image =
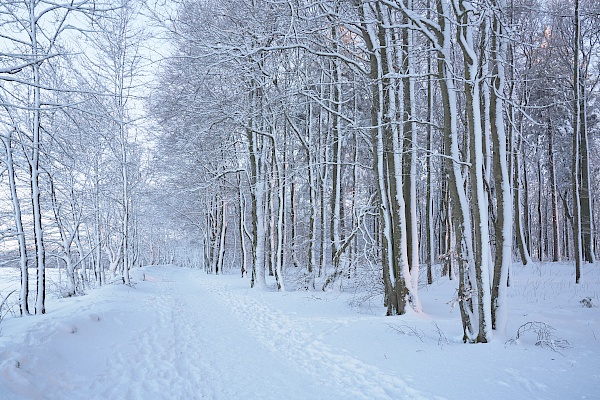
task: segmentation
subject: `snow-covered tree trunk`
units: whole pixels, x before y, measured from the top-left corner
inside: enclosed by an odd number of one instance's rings
[[[295,268],[299,268],[298,253],[299,243],[301,239],[298,228],[298,203],[299,199],[298,192],[298,185],[293,172],[291,174],[287,173],[292,181],[289,186],[288,184],[290,196],[290,237],[289,242],[291,263]]]
[[[477,294],[478,332],[476,341],[484,343],[489,341],[492,335],[491,314],[490,272],[489,223],[487,195],[484,185],[483,133],[481,123],[480,90],[480,78],[478,70],[478,57],[473,38],[473,27],[476,22],[475,10],[471,1],[461,0],[455,1],[453,3],[455,13],[459,24],[457,30],[458,41],[462,50],[464,61],[465,77],[466,111],[469,131],[471,164],[470,168],[471,174],[470,179],[471,203],[473,207],[474,249],[475,263],[473,267],[471,279],[475,281]]]
[[[466,178],[463,174],[463,165],[459,148],[458,117],[458,102],[453,69],[451,42],[452,44],[450,9],[450,0],[437,0],[436,5],[438,16],[439,33],[434,38],[438,48],[438,71],[440,82],[444,120],[445,151],[449,161],[449,192],[452,206],[451,212],[455,237],[454,245],[450,250],[456,254],[459,278],[457,300],[461,314],[461,319],[463,326],[463,339],[465,341],[475,341],[475,332],[472,299],[473,287],[474,283],[469,274],[474,262],[473,239],[472,235],[471,214],[465,189]]]
[[[265,274],[265,242],[266,238],[265,215],[266,182],[264,176],[258,176],[256,183],[253,216],[253,221],[255,240],[255,251],[253,263],[253,275],[254,279],[253,284],[258,284],[259,287],[263,289],[267,287]],[[259,171],[259,175],[263,175],[263,171]]]
[[[77,262],[80,266],[82,282],[81,283],[84,290],[86,283],[89,287],[89,275],[88,266],[89,264],[87,260],[88,257],[91,253],[86,254],[81,238],[80,231],[81,227],[78,225],[75,232],[74,237],[74,242],[76,246],[78,255],[78,260]]]
[[[299,140],[306,165],[307,174],[306,181],[308,188],[308,199],[309,217],[308,232],[307,255],[306,261],[307,267],[304,279],[305,290],[315,290],[316,260],[318,254],[317,247],[318,234],[317,217],[319,213],[319,206],[317,188],[317,171],[318,167],[316,161],[318,150],[315,152],[316,142],[315,133],[313,127],[313,118],[320,124],[320,114],[315,117],[313,101],[309,101],[305,109],[308,116],[306,125],[303,129],[296,125],[292,119],[286,113],[286,120],[293,132]],[[296,245],[298,240],[296,230],[298,212],[297,185],[295,180],[293,180],[291,191],[292,213],[292,243],[293,249],[292,260],[295,267],[299,266],[298,265]]]
[[[240,239],[241,263],[241,276],[244,277],[247,275],[248,266],[247,255],[247,247],[246,238],[247,236],[245,214],[246,212],[246,202],[242,188],[242,183],[241,174],[239,171],[237,174],[238,206],[239,212],[238,218],[238,222]]]
[[[562,259],[561,251],[560,232],[560,220],[558,204],[558,193],[555,162],[554,147],[554,129],[550,116],[547,123],[548,143],[548,163],[550,192],[551,196],[552,230],[552,259],[555,263]]]
[[[347,271],[349,262],[342,232],[343,222],[343,213],[342,209],[344,200],[343,196],[342,181],[342,174],[343,152],[345,137],[344,127],[342,123],[343,108],[342,105],[344,101],[342,83],[343,76],[342,71],[342,62],[337,58],[331,61],[331,74],[332,78],[331,87],[331,154],[330,164],[331,176],[331,194],[329,199],[330,205],[330,225],[329,229],[331,248],[331,261],[333,265],[333,270],[323,286],[323,290]],[[338,38],[337,28],[332,28],[332,35],[335,35],[335,41],[333,47],[334,52],[338,52]]]
[[[21,282],[19,302],[20,315],[29,315],[28,297],[29,293],[29,287],[26,240],[23,225],[23,221],[20,203],[17,190],[16,177],[14,166],[12,144],[12,137],[13,131],[9,130],[6,136],[0,134],[5,150],[5,156],[4,160],[6,165],[7,173],[9,180],[10,195],[13,209],[13,215],[16,231],[17,240],[19,249],[20,282]]]
[[[573,108],[573,146],[571,178],[572,185],[573,205],[573,230],[574,252],[576,273],[574,282],[579,283],[583,261],[583,248],[581,206],[580,183],[580,171],[581,165],[580,160],[581,126],[581,103],[579,98],[581,93],[580,88],[581,83],[580,56],[580,23],[579,0],[575,0],[574,44],[573,77],[573,91],[574,95]]]
[[[523,207],[522,193],[523,183],[523,169],[522,140],[519,133],[515,139],[514,156],[514,175],[513,184],[514,190],[513,197],[515,217],[515,227],[518,247],[523,265],[528,265],[532,262],[525,232],[526,232],[526,227],[524,218],[527,213],[528,216],[528,210]]]
[[[317,136],[319,139],[319,151],[317,164],[319,172],[319,188],[320,214],[319,229],[320,227],[319,244],[320,242],[318,260],[319,264],[318,275],[320,277],[327,274],[328,259],[327,254],[330,249],[330,245],[326,239],[327,238],[328,226],[327,221],[330,217],[326,199],[326,192],[325,188],[329,185],[330,175],[330,169],[327,165],[331,162],[327,150],[327,144],[331,141],[330,136],[330,131],[325,129],[324,127],[327,116],[324,110],[320,106],[318,122],[319,126]],[[322,85],[321,92],[321,99],[324,95],[325,85]],[[324,82],[323,77],[320,81]]]
[[[218,274],[219,272],[223,273],[224,263],[225,250],[226,234],[228,222],[227,213],[227,206],[226,202],[222,199],[220,206],[221,210],[220,215],[220,221],[218,221],[219,227],[218,250],[218,254],[216,255],[217,261],[217,265],[215,269],[215,273]]]
[[[122,271],[123,284],[130,285],[130,277],[129,273],[130,267],[130,251],[130,236],[129,232],[130,226],[130,192],[128,174],[128,154],[127,145],[128,141],[124,123],[120,122],[119,125],[121,160],[122,188],[121,198],[122,204],[122,228],[123,242],[122,240],[123,250],[122,254],[123,258]]]
[[[266,189],[265,162],[267,145],[263,139],[256,131],[256,123],[255,119],[252,115],[247,122],[246,133],[250,163],[250,189],[252,201],[251,213],[252,215],[252,236],[253,258],[252,266],[251,287],[257,286],[262,289],[267,288],[265,273],[265,250],[266,230],[265,223]],[[252,82],[249,103],[249,114],[258,113],[258,117],[256,119],[260,120],[261,111],[263,106],[262,94],[257,82]]]
[[[317,259],[317,246],[318,232],[317,227],[318,208],[319,206],[317,196],[317,166],[314,160],[316,156],[311,150],[312,144],[315,143],[312,120],[313,116],[313,105],[311,101],[308,106],[308,116],[307,133],[308,139],[304,146],[308,172],[307,182],[309,193],[309,236],[307,262],[308,262],[306,283],[308,291],[315,289],[315,279]],[[320,124],[320,117],[316,119]]]
[[[433,171],[433,129],[432,125],[435,121],[434,112],[434,102],[433,71],[431,58],[428,58],[428,66],[427,93],[427,118],[429,122],[427,126],[427,143],[426,147],[427,151],[426,172],[427,181],[426,192],[426,219],[425,223],[426,235],[426,252],[427,274],[427,284],[433,284],[433,275],[432,271],[435,260],[435,252],[436,248],[435,239],[434,202]]]
[[[100,286],[104,284],[105,279],[102,261],[102,247],[103,245],[101,235],[102,220],[100,206],[100,185],[99,162],[98,158],[95,157],[93,167],[93,205],[94,222],[93,225],[94,249],[94,272],[96,285]]]
[[[331,161],[331,180],[332,188],[330,200],[330,206],[331,210],[330,217],[330,240],[331,244],[332,262],[341,246],[341,183],[342,135],[343,135],[340,115],[342,111],[341,67],[339,60],[336,59],[331,61],[332,67],[332,75],[333,79],[331,91],[332,95],[331,101],[333,110],[332,119],[332,139]],[[335,27],[332,32],[335,34]]]
[[[284,174],[284,169],[281,161],[278,160],[278,155],[276,149],[275,143],[273,143],[273,159],[274,179],[276,187],[277,212],[275,218],[276,222],[274,235],[275,245],[272,249],[275,257],[274,272],[278,291],[285,291],[285,286],[283,276],[283,262],[284,244],[285,192],[286,194],[285,185],[286,176]],[[283,160],[283,164],[285,164],[285,160]],[[284,151],[284,158],[285,156],[285,149]]]
[[[36,259],[37,275],[37,287],[35,309],[35,314],[45,314],[46,281],[45,283],[45,259],[44,236],[42,224],[42,218],[40,185],[40,164],[41,136],[42,132],[41,125],[41,91],[40,60],[38,60],[41,56],[38,41],[38,17],[35,13],[37,4],[37,0],[29,0],[29,24],[32,54],[31,54],[33,65],[32,64],[33,75],[32,80],[33,86],[32,90],[33,94],[32,113],[32,139],[31,156],[29,162],[31,177],[31,194],[33,214],[34,230],[34,238]]]
[[[508,113],[509,116],[508,127],[511,145],[513,161],[511,163],[512,172],[513,206],[514,219],[516,242],[523,265],[527,265],[532,262],[528,245],[528,240],[525,234],[526,229],[525,220],[525,216],[528,215],[528,210],[524,210],[522,201],[523,175],[522,129],[523,125],[523,113],[517,122],[515,112],[517,101],[515,94],[515,68],[514,64],[515,54],[514,46],[509,44],[508,59],[509,78]]]
[[[381,221],[382,247],[381,253],[387,314],[405,314],[407,302],[417,300],[412,291],[408,259],[405,203],[402,191],[402,154],[397,121],[398,115],[402,115],[398,108],[397,100],[402,98],[401,92],[395,91],[399,82],[389,74],[393,71],[393,64],[397,59],[394,52],[392,36],[390,10],[383,2],[367,3],[357,2],[361,25],[362,35],[369,52],[372,103],[371,108],[371,133],[373,146],[374,168]]]
[[[65,267],[67,278],[67,289],[65,296],[70,297],[76,295],[76,280],[71,249],[72,242],[74,237],[65,227],[61,213],[61,208],[58,202],[53,178],[50,176],[50,187],[53,210],[61,241],[62,253],[62,258],[65,263]]]
[[[505,69],[508,31],[500,17],[500,12],[507,6],[504,0],[496,0],[491,33],[491,51],[492,73],[490,97],[490,107],[491,137],[493,148],[493,165],[497,214],[495,225],[496,248],[492,289],[492,328],[504,333],[506,327],[508,276],[512,261],[513,220],[512,197],[508,162],[509,158],[507,151],[508,141],[506,136],[504,116],[504,107]]]
[[[596,262],[594,243],[595,230],[593,212],[593,196],[590,178],[590,156],[589,158],[590,145],[588,129],[588,124],[586,84],[586,68],[582,67],[579,76],[579,84],[577,85],[579,89],[579,102],[580,142],[579,150],[580,156],[580,189],[582,242],[583,260],[592,264]],[[583,64],[590,64],[584,60]]]
[[[404,144],[402,151],[404,158],[403,167],[405,171],[403,183],[403,194],[405,202],[406,228],[407,233],[406,238],[407,253],[411,279],[412,294],[412,300],[416,308],[420,311],[420,305],[417,292],[420,266],[419,257],[419,227],[417,213],[417,158],[418,139],[415,92],[415,70],[413,61],[415,42],[412,29],[402,29],[402,55],[401,59],[404,71],[407,77],[403,79],[403,118],[404,124],[403,128]],[[412,8],[414,0],[407,0],[407,7]],[[405,19],[408,24],[408,18]]]

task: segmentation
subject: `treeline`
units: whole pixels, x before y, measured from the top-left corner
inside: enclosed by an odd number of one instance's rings
[[[4,263],[21,269],[20,313],[45,312],[46,266],[57,265],[68,273],[63,295],[72,296],[112,278],[128,284],[130,267],[147,263],[179,263],[218,273],[235,269],[250,276],[251,286],[267,287],[267,275],[273,275],[278,289],[327,290],[340,284],[383,295],[388,314],[404,314],[409,307],[420,311],[419,286],[433,281],[438,270],[456,281],[465,342],[487,342],[495,329],[503,330],[506,318],[505,300],[512,262],[571,260],[579,282],[582,263],[595,261],[598,249],[596,193],[600,178],[598,153],[599,6],[592,0],[553,1],[531,0],[375,0],[329,1],[277,0],[185,0],[156,9],[154,4],[131,0],[105,1],[81,0],[64,4],[43,0],[6,0],[0,3],[0,98],[1,178],[0,245],[19,256]],[[151,55],[161,47],[151,23],[160,23],[173,52],[158,65]],[[30,285],[28,270],[36,271],[35,285]]]
[[[433,281],[433,265],[442,263],[443,273],[456,278],[465,341],[488,342],[493,329],[503,329],[506,317],[505,302],[511,264],[518,256],[525,265],[533,260],[574,260],[579,282],[582,263],[595,261],[598,245],[594,188],[599,186],[596,97],[598,77],[599,8],[595,1],[488,0],[473,2],[464,0],[282,1],[276,0],[204,1],[181,1],[171,29],[174,54],[164,66],[149,105],[163,132],[158,149],[163,201],[179,223],[179,235],[200,239],[174,258],[216,273],[233,266],[251,274],[251,286],[266,287],[266,275],[274,275],[279,291],[291,284],[309,290],[324,289],[348,280],[382,293],[389,314],[403,314],[408,306],[419,310],[418,290],[421,273]]]
[[[143,148],[139,140],[143,126],[136,108],[148,61],[143,46],[146,35],[140,24],[141,4],[126,0],[104,1],[78,0],[64,3],[44,0],[3,0],[0,4],[0,180],[0,247],[3,253],[2,266],[19,266],[21,273],[21,287],[18,306],[21,314],[44,314],[47,289],[46,267],[58,267],[64,270],[60,296],[80,295],[90,286],[97,286],[113,280],[129,283],[129,268],[142,263],[142,233],[138,229],[144,217],[140,214],[145,184]],[[30,283],[29,272],[35,273],[35,280]]]

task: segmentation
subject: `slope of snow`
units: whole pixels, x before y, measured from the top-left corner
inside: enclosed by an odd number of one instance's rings
[[[490,345],[463,345],[458,310],[452,310],[453,283],[441,278],[431,288],[421,287],[421,299],[425,313],[385,318],[379,299],[351,308],[352,293],[294,292],[281,293],[248,289],[248,280],[233,276],[215,276],[174,266],[150,266],[133,271],[133,287],[115,284],[91,291],[85,296],[66,299],[49,299],[46,316],[4,319],[0,327],[0,399],[437,399],[485,398],[490,399],[592,399],[600,396],[600,267],[586,265],[581,284],[575,286],[571,264],[539,264],[532,268],[515,267],[511,273],[509,324],[506,335],[497,335]],[[527,330],[518,340],[507,343],[526,322],[544,322],[556,330],[540,332],[545,346],[535,345],[539,333]],[[592,308],[584,307],[579,301],[590,297]]]

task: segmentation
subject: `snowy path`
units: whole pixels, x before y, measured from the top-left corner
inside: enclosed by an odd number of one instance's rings
[[[325,393],[312,398],[299,391],[298,398],[357,399],[401,399],[432,398],[420,395],[405,384],[401,379],[390,375],[373,366],[368,365],[355,358],[320,341],[319,338],[304,331],[300,325],[278,310],[268,307],[266,303],[237,293],[227,289],[220,281],[213,284],[203,284],[204,288],[234,312],[237,320],[250,331],[262,348],[277,356],[276,364],[284,363],[296,370],[303,371],[308,377],[300,383],[315,387],[315,393]]]
[[[431,398],[412,389],[401,379],[355,358],[321,341],[318,336],[303,329],[301,324],[261,300],[261,294],[248,296],[227,286],[229,281],[206,275],[199,271],[170,267],[150,267],[142,270],[145,278],[133,289],[115,286],[100,294],[105,297],[110,293],[110,300],[85,303],[65,311],[62,318],[46,316],[46,323],[54,324],[43,337],[33,329],[23,343],[10,346],[17,350],[0,354],[2,383],[22,396],[2,395],[0,384],[0,398],[69,399],[335,399],[408,399]],[[54,355],[58,354],[62,362],[55,366]],[[44,320],[36,323],[41,329]],[[90,309],[90,303],[99,309]]]

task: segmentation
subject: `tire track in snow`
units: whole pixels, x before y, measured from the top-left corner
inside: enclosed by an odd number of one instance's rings
[[[200,286],[217,298],[233,312],[238,320],[252,333],[262,346],[284,358],[298,368],[308,372],[320,385],[334,389],[341,399],[432,399],[431,395],[421,393],[413,389],[400,378],[392,375],[324,343],[317,337],[311,335],[286,315],[260,301],[260,292],[258,300],[235,292],[217,279],[197,279]]]

